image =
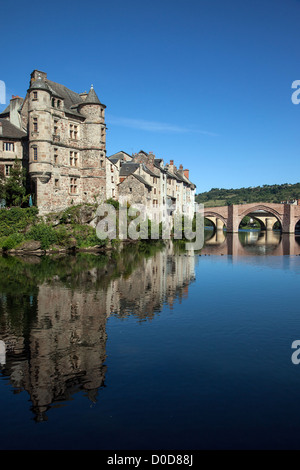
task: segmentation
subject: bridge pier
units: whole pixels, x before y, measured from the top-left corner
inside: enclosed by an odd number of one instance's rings
[[[216,227],[217,231],[223,231],[224,225],[223,221],[221,219],[217,218],[216,221]]]
[[[237,205],[230,205],[232,206],[228,206],[228,211],[227,228],[227,232],[230,233],[237,233],[239,230],[239,206]]]
[[[295,233],[295,208],[299,208],[296,206],[289,204],[283,204],[284,208],[282,230],[283,233]]]
[[[265,221],[266,229],[267,231],[271,231],[273,230],[274,220],[275,219],[266,218]]]

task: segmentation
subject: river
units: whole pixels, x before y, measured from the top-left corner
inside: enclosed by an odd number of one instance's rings
[[[187,252],[181,244],[127,246],[122,252],[103,255],[85,254],[37,257],[0,257],[0,398],[1,410],[0,449],[196,449],[298,449],[300,426],[300,368],[293,342],[300,339],[299,294],[300,266],[300,236],[247,231],[232,235],[221,232],[206,231],[206,244],[199,254]]]

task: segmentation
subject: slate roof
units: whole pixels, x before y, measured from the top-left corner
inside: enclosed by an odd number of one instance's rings
[[[132,160],[132,156],[131,156],[127,153],[123,151],[120,151],[108,157],[110,160],[113,159],[123,160],[123,154],[125,154],[131,158]]]
[[[177,179],[175,175],[171,172],[166,169],[166,173],[168,177],[175,179]]]
[[[160,177],[160,175],[155,173],[150,169],[143,163],[142,162],[142,166],[143,170],[151,176],[156,177]]]
[[[101,103],[92,85],[90,90],[85,100],[84,99],[84,103],[95,104],[101,104]]]
[[[180,173],[181,172],[176,171],[175,173],[178,179],[182,181],[192,187],[196,187],[185,175]]]
[[[47,78],[47,83],[50,89],[52,95],[53,95],[64,100],[64,110],[66,113],[73,114],[78,116],[82,116],[76,109],[78,105],[84,102],[79,94],[69,89],[63,85],[49,80]]]
[[[111,163],[116,164],[120,161],[119,160],[118,158],[110,158],[108,159]]]
[[[26,137],[27,135],[26,133],[14,125],[9,121],[5,119],[1,118],[0,117],[0,122],[2,125],[2,136],[0,133],[0,138],[5,138],[20,139]]]
[[[67,113],[79,116],[82,116],[77,109],[79,105],[86,103],[91,104],[101,104],[101,103],[92,85],[85,100],[77,93],[71,90],[65,86],[47,79],[37,78],[30,87],[30,89],[41,89],[49,91],[54,97],[60,98],[64,100],[64,111]]]
[[[33,81],[30,87],[30,90],[34,89],[38,89],[43,90],[50,91],[49,87],[46,81],[45,81],[40,77],[37,78],[37,79]]]
[[[174,173],[177,179],[183,182],[188,183],[190,182],[185,178],[185,176],[180,173],[181,172],[175,171]]]
[[[127,176],[132,174],[139,168],[139,164],[138,163],[128,162],[124,162],[121,167],[120,170],[120,176]]]
[[[10,103],[0,114],[0,116],[5,115],[9,115],[10,111]]]
[[[133,176],[146,186],[150,187],[151,189],[152,187],[153,186],[144,179],[144,178],[137,174],[133,174],[132,176]]]

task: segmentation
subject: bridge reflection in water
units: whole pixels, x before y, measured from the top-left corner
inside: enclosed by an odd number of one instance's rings
[[[225,231],[215,230],[217,231],[207,231],[205,235],[206,240],[204,248],[201,250],[201,254],[206,255],[227,255],[238,256],[269,255],[277,256],[290,255],[300,255],[300,235],[290,234],[283,234],[278,231],[241,231],[238,233],[228,233]]]

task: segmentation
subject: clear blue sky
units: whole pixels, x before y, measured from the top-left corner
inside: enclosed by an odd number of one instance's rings
[[[300,181],[300,106],[292,103],[292,82],[300,79],[300,0],[294,0],[200,0],[102,1],[54,0],[50,2],[16,0],[1,3],[1,53],[0,80],[5,80],[8,100],[13,94],[25,97],[32,69],[47,71],[49,79],[62,83],[77,92],[87,90],[93,85],[101,101],[106,104],[107,136],[107,155],[123,150],[131,154],[140,150],[152,151],[166,162],[171,159],[189,169],[191,178],[197,184],[197,192],[206,191],[213,187],[234,188],[268,184],[295,183]]]

